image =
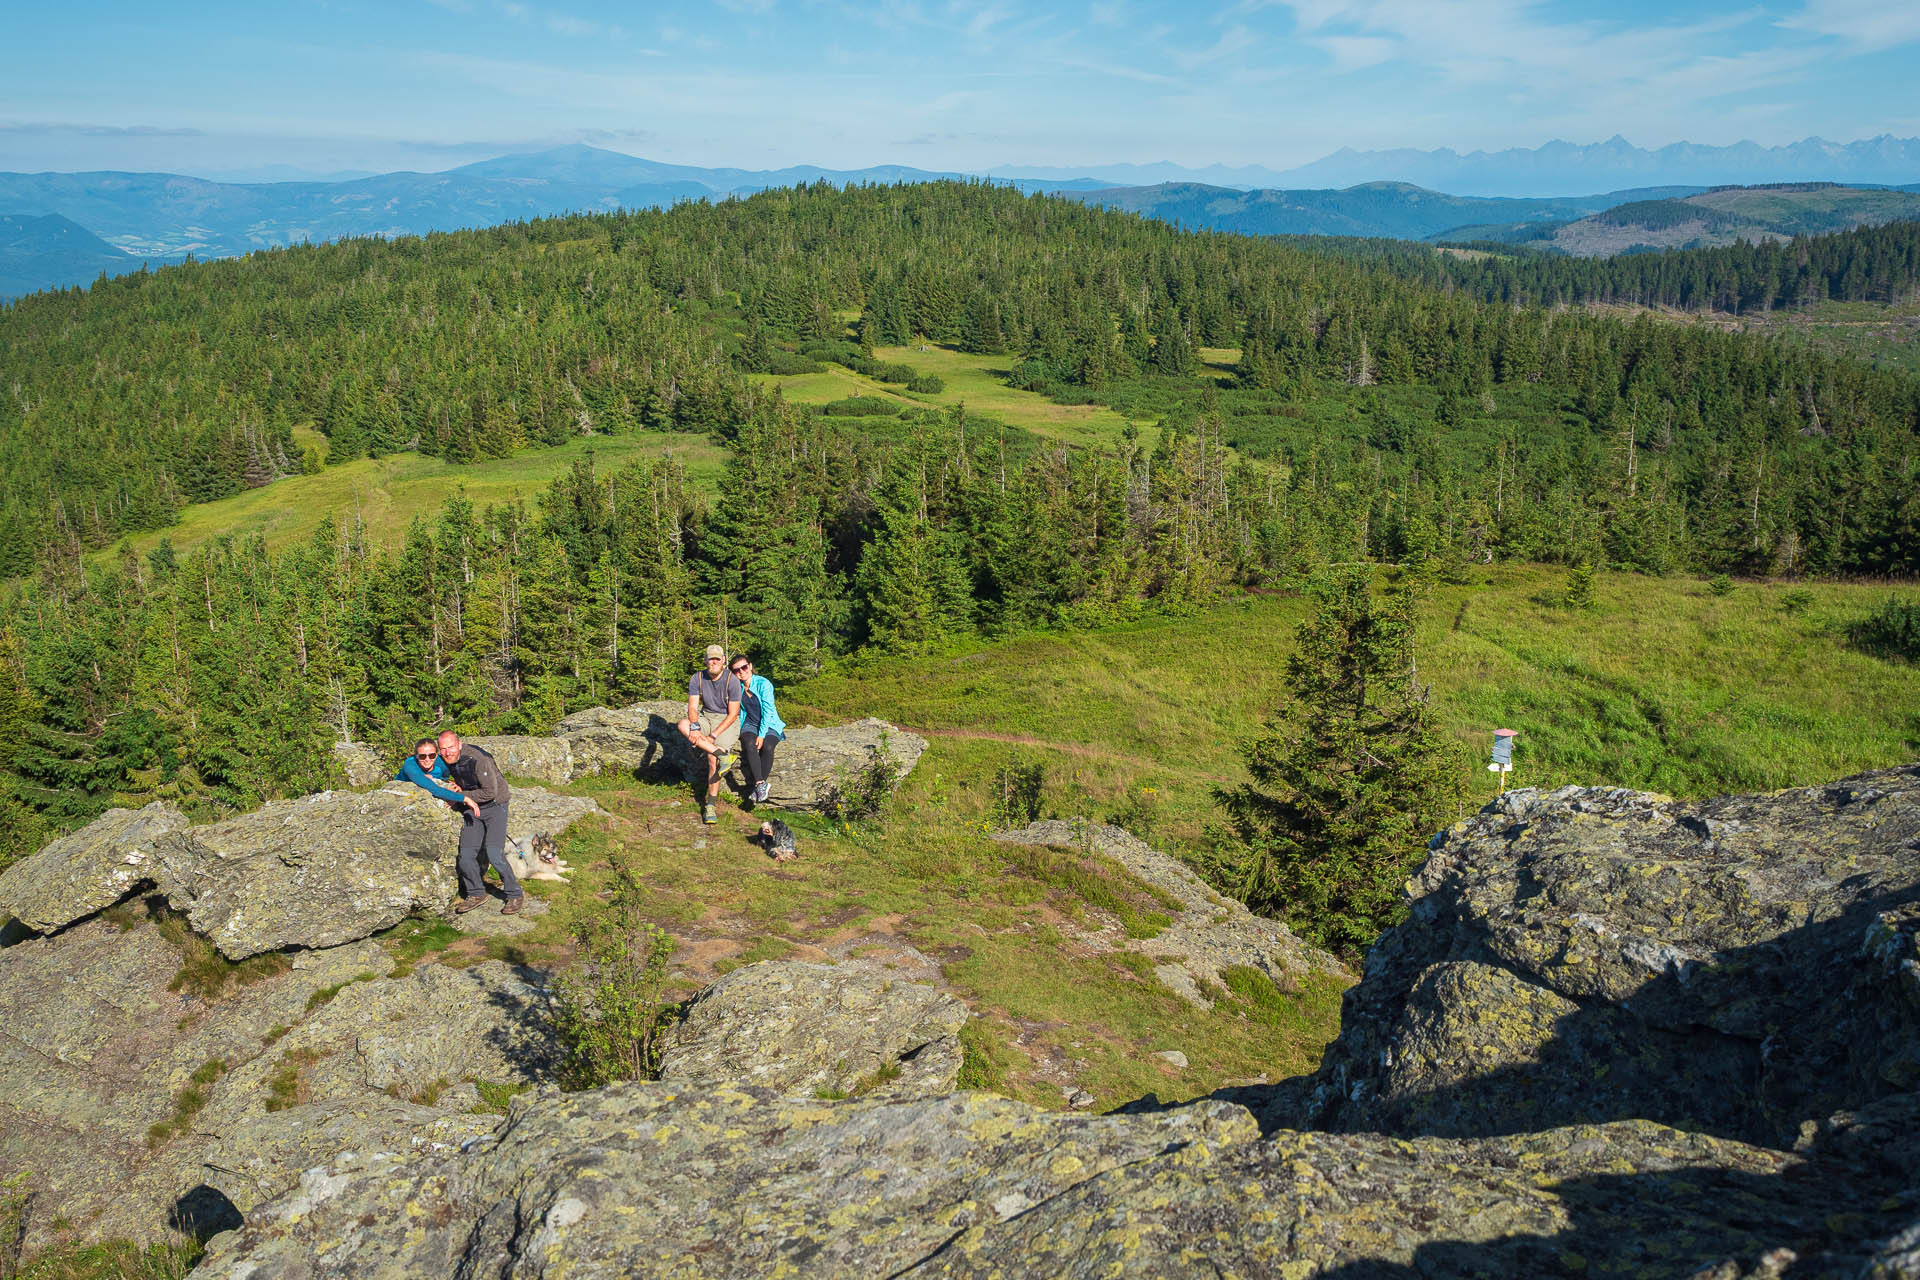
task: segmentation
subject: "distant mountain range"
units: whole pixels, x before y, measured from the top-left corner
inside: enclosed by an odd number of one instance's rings
[[[882,183],[982,176],[893,166],[838,171],[809,165],[762,171],[668,164],[580,145],[492,159],[437,173],[400,172],[330,181],[231,183],[157,173],[0,173],[0,300],[42,288],[87,283],[101,274],[178,261],[189,253],[210,257],[347,236],[421,234],[573,212],[661,206],[685,199],[716,199],[805,182]],[[1470,226],[1495,229],[1575,221],[1623,203],[1690,196],[1712,184],[1816,178],[1888,183],[1920,180],[1920,140],[1888,138],[1842,145],[1814,139],[1780,148],[1672,146],[1649,153],[1616,139],[1589,148],[1554,142],[1538,149],[1459,155],[1450,151],[1340,152],[1295,170],[1124,164],[1071,172],[1011,168],[990,176],[1027,190],[1047,190],[1192,226],[1261,234],[1334,234],[1423,238]],[[1610,194],[1528,194],[1539,188]]]

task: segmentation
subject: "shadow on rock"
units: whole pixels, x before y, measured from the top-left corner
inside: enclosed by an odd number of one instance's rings
[[[180,1196],[168,1214],[167,1223],[173,1229],[202,1242],[222,1232],[240,1227],[244,1220],[241,1212],[224,1192],[202,1182]]]

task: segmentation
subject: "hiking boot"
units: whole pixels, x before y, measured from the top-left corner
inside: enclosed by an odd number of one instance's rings
[[[770,782],[764,779],[756,783],[753,793],[754,802],[765,802],[768,798]]]
[[[718,818],[716,807],[711,803],[705,804],[702,821],[706,824],[717,824]]]
[[[514,915],[521,912],[524,902],[524,895],[506,899],[501,910],[502,915]]]
[[[723,752],[718,758],[718,771],[723,774],[731,771],[737,763],[737,755],[732,752]]]
[[[457,914],[463,914],[476,909],[488,901],[488,895],[483,892],[477,895],[460,899],[454,904],[453,911]]]

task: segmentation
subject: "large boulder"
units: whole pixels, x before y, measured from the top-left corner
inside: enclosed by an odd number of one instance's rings
[[[60,929],[116,903],[140,886],[154,881],[156,848],[188,824],[185,814],[163,802],[154,802],[138,810],[113,808],[81,830],[60,839],[0,873],[0,906],[13,913],[27,928],[43,934]]]
[[[1273,1124],[1463,1137],[1639,1116],[1785,1149],[1804,1129],[1920,1088],[1920,766],[1859,775],[1827,786],[1684,803],[1637,792],[1596,788],[1511,792],[1443,835],[1411,884],[1411,918],[1373,947],[1363,981],[1347,993],[1342,1032],[1314,1076],[1282,1086],[1268,1108]]]
[[[556,738],[567,745],[575,777],[620,774],[657,781],[678,781],[687,777],[692,751],[675,726],[685,714],[685,702],[653,701],[618,709],[599,707],[587,709],[562,718],[556,729]]]
[[[848,780],[865,768],[884,748],[896,782],[909,774],[927,747],[926,739],[871,718],[843,725],[792,727],[776,751],[767,804],[787,810],[831,812]],[[685,702],[655,700],[620,709],[592,708],[562,719],[555,733],[565,741],[573,761],[574,777],[615,772],[656,782],[692,781],[696,764],[703,779],[705,766],[675,727],[685,714]],[[737,767],[728,776],[729,785],[744,795],[744,777]]]
[[[359,1093],[249,1116],[229,1129],[221,1130],[204,1150],[202,1178],[241,1213],[287,1192],[298,1184],[302,1172],[354,1151],[376,1151],[429,1157],[452,1154],[499,1127],[499,1114],[429,1106],[384,1093]]]
[[[253,1211],[240,1233],[218,1240],[196,1274],[199,1280],[334,1280],[413,1275],[637,1275],[710,1279],[771,1275],[980,1277],[1401,1276],[1684,1275],[1792,1249],[1806,1257],[1904,1225],[1885,1208],[1847,1218],[1859,1190],[1790,1155],[1636,1121],[1471,1142],[1289,1132],[1264,1141],[1245,1110],[1213,1101],[1153,1114],[1098,1117],[1053,1113],[975,1093],[907,1101],[822,1104],[739,1087],[688,1089],[657,1083],[543,1097],[464,1153],[436,1157],[367,1148],[307,1170],[288,1194]]]
[[[376,1092],[417,1101],[473,1079],[498,1084],[532,1084],[548,1078],[555,1063],[545,992],[533,984],[534,974],[516,971],[498,960],[463,969],[428,964],[399,980],[351,982],[266,1051],[231,1069],[223,1088],[204,1113],[208,1130],[230,1134],[266,1114],[275,1097],[274,1080],[292,1081],[279,1089],[279,1103],[330,1102]]]
[[[591,816],[605,816],[606,812],[594,799],[553,792],[536,786],[515,786],[511,790],[508,812],[508,829],[510,837],[519,838],[540,834],[557,836],[582,819]]]
[[[443,912],[457,892],[452,866],[457,853],[458,827],[444,804],[417,787],[396,783],[368,793],[330,792],[269,804],[253,812],[179,833],[159,849],[157,880],[173,904],[186,912],[194,930],[210,938],[228,958],[237,959],[289,946],[330,947],[365,937],[414,914]]]
[[[493,756],[503,773],[511,777],[535,778],[562,786],[574,777],[574,762],[569,742],[565,738],[527,735],[501,735],[466,739],[468,743],[481,748]]]
[[[700,1087],[732,1082],[799,1096],[865,1094],[887,1097],[931,1096],[952,1091],[963,1058],[957,1036],[969,1015],[964,1003],[931,987],[910,983],[856,962],[834,965],[793,962],[764,962],[734,970],[704,990],[691,1003],[661,1055],[661,1079],[683,1086]]]
[[[1240,967],[1258,970],[1283,990],[1295,990],[1302,978],[1315,973],[1350,982],[1348,971],[1332,956],[1297,939],[1283,922],[1251,913],[1240,901],[1220,895],[1177,859],[1155,850],[1121,827],[1043,819],[1021,828],[994,834],[1001,841],[1093,853],[1112,859],[1157,893],[1171,921],[1152,938],[1123,938],[1121,945],[1153,960],[1156,980],[1197,1007],[1211,1008],[1207,990],[1221,990],[1223,970]]]

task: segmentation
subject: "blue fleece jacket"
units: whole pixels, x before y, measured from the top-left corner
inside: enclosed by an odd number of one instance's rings
[[[431,771],[422,769],[416,757],[409,755],[394,779],[409,782],[424,789],[437,798],[458,805],[465,804],[465,798],[462,794],[435,784],[436,780],[446,781],[450,774],[445,761],[437,758]]]
[[[778,714],[772,685],[767,678],[756,674],[749,681],[741,712],[741,737],[760,736],[784,738],[785,724]]]

